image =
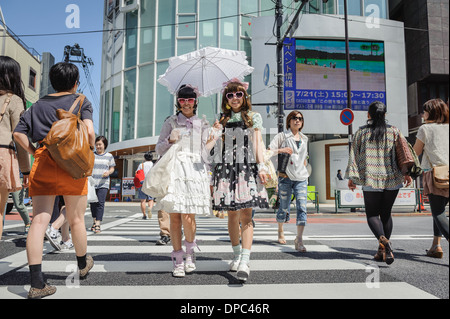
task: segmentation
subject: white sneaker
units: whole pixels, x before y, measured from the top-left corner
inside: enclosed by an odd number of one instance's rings
[[[240,264],[241,259],[241,255],[236,256],[236,254],[234,258],[231,262],[230,265],[230,271],[233,272],[237,272],[239,264]]]
[[[51,226],[49,225],[45,233],[45,236],[50,243],[53,248],[60,251],[61,249],[60,243],[59,245],[61,235],[60,235],[58,231],[55,232],[51,230]]]
[[[183,258],[185,252],[182,250],[175,252],[173,251],[171,254],[172,259],[174,267],[173,272],[173,277],[185,277],[185,264]]]
[[[241,262],[238,267],[237,270],[237,278],[240,280],[245,282],[248,279],[250,272],[249,264],[244,262]]]

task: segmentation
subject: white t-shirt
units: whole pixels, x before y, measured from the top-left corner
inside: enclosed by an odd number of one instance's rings
[[[144,173],[146,177],[148,173],[153,166],[153,162],[151,161],[147,161],[145,162],[140,164],[137,169],[136,171],[140,170],[141,169],[145,170],[144,171]],[[142,167],[143,164],[143,168]]]
[[[286,175],[293,181],[303,181],[308,179],[309,175],[307,168],[305,165],[305,161],[308,155],[307,149],[308,137],[300,132],[300,143],[294,140],[294,136],[291,130],[289,129],[284,132],[277,134],[272,141],[269,146],[270,150],[275,150],[286,147],[290,147],[293,151],[286,169]]]
[[[428,123],[430,124],[425,124],[420,127],[417,134],[417,138],[424,143],[424,148],[422,161],[421,165],[423,169],[430,169],[435,166],[448,165],[449,163],[449,124],[444,124]]]

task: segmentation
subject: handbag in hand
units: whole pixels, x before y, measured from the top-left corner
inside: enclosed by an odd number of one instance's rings
[[[85,96],[81,94],[74,102],[69,111],[61,109],[56,110],[59,120],[54,122],[51,129],[46,137],[42,142],[46,147],[57,164],[75,179],[85,178],[91,175],[93,170],[95,157],[89,143],[89,138],[87,126],[81,119],[81,109],[84,102]],[[73,114],[73,112],[79,103],[79,109],[77,114]]]
[[[397,165],[398,167],[401,171],[403,175],[409,175],[408,173],[415,163],[409,144],[406,139],[402,136],[400,135],[395,136],[397,137],[395,141],[395,150]]]

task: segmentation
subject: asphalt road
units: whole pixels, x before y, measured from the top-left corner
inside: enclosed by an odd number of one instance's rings
[[[130,298],[171,298],[176,285],[182,298],[194,286],[200,287],[205,298],[247,298],[251,296],[258,298],[304,299],[341,298],[423,298],[436,297],[442,299],[449,299],[449,244],[443,239],[444,259],[433,259],[425,256],[425,250],[430,248],[432,236],[432,218],[426,215],[414,216],[398,214],[394,218],[393,246],[396,259],[392,265],[374,262],[372,258],[377,248],[377,242],[369,230],[364,217],[359,214],[313,214],[308,217],[309,222],[304,234],[304,242],[309,251],[303,255],[293,250],[296,227],[292,223],[284,225],[288,245],[282,246],[276,243],[276,226],[273,215],[257,213],[255,217],[256,224],[251,266],[253,270],[249,282],[243,286],[226,268],[226,261],[231,258],[231,249],[227,232],[226,219],[210,218],[198,219],[198,235],[201,251],[197,255],[198,272],[180,280],[171,276],[170,246],[160,248],[154,245],[158,235],[156,219],[145,221],[141,219],[139,206],[134,203],[109,203],[105,211],[103,232],[97,235],[89,234],[88,245],[97,267],[82,284],[82,290],[64,289],[66,278],[64,267],[74,261],[73,253],[54,254],[47,243],[43,265],[45,274],[50,283],[58,286],[57,298],[89,298],[96,295],[105,298],[117,298],[119,292]],[[25,296],[29,282],[25,253],[25,238],[21,221],[8,216],[3,239],[0,243],[0,298],[20,298]],[[382,288],[366,289],[371,268]],[[91,226],[92,220],[88,210],[85,217],[87,229]]]

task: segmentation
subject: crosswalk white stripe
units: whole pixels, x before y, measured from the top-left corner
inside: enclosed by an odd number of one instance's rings
[[[323,283],[301,284],[256,284],[234,285],[196,285],[196,287],[179,285],[175,286],[165,286],[161,285],[155,286],[88,286],[82,285],[78,288],[67,286],[57,286],[57,293],[45,299],[98,299],[99,295],[103,299],[156,299],[207,300],[212,298],[225,300],[221,309],[215,308],[214,314],[219,316],[225,312],[225,304],[234,304],[232,300],[267,299],[348,299],[399,299],[439,299],[434,296],[409,284],[402,282],[381,282],[379,289],[368,289],[365,283]],[[25,286],[16,286],[0,287],[0,295],[4,299],[18,299],[26,298],[30,285]]]
[[[173,249],[171,245],[167,246],[121,246],[117,245],[111,246],[102,246],[92,245],[88,247],[88,253],[93,254],[118,254],[123,253],[146,254],[170,254]],[[259,253],[288,253],[297,252],[293,246],[279,246],[257,245],[253,245],[251,251]],[[220,245],[214,246],[208,245],[200,246],[201,251],[197,254],[222,253],[233,253],[230,245]],[[309,252],[338,252],[326,245],[309,245],[305,245]],[[67,254],[68,253],[73,253],[73,251],[62,251],[61,253]]]
[[[295,271],[318,270],[366,270],[366,265],[344,260],[328,260],[251,260],[250,265],[251,271]],[[171,272],[173,268],[173,264],[171,260],[166,261],[95,261],[94,266],[90,272],[122,272],[131,273],[154,272]],[[225,272],[229,271],[229,266],[232,260],[197,260],[196,265],[197,271],[204,272]],[[43,267],[45,272],[66,272],[68,266],[75,265],[74,261],[46,261]],[[28,267],[23,267],[18,271],[25,272],[29,272]]]

